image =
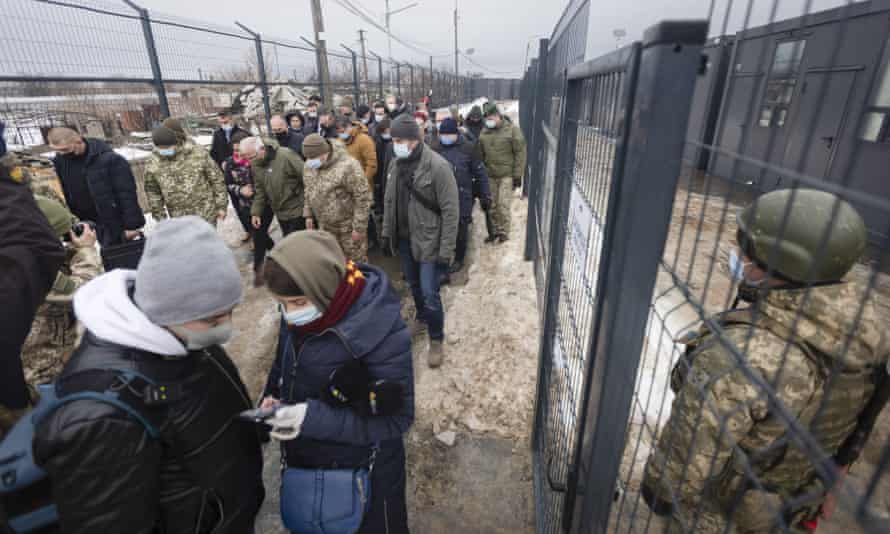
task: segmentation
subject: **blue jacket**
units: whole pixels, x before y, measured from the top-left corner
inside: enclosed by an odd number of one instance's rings
[[[479,183],[482,198],[491,196],[488,176],[484,163],[474,145],[466,140],[463,135],[459,135],[457,142],[452,145],[444,145],[437,141],[433,147],[435,151],[448,161],[452,166],[459,190],[460,208],[460,216],[465,219],[471,217],[473,206],[473,183],[475,178]]]
[[[280,333],[277,356],[268,380],[264,396],[271,395],[289,404],[307,402],[308,408],[300,436],[294,440],[282,442],[282,450],[288,465],[296,467],[357,467],[366,464],[374,443],[380,443],[379,463],[402,451],[402,435],[407,432],[414,420],[414,385],[410,334],[401,316],[400,301],[383,271],[373,266],[360,265],[367,281],[364,291],[340,323],[319,335],[301,336],[283,326]],[[401,383],[404,389],[402,410],[396,416],[363,418],[351,409],[333,407],[317,399],[332,372],[352,358],[360,358],[373,379]]]
[[[128,161],[114,151],[103,141],[87,137],[88,155],[85,164],[86,182],[98,215],[97,223],[107,229],[112,238],[102,245],[107,245],[123,241],[123,230],[137,230],[146,225],[142,210],[138,203],[136,182]],[[64,157],[54,157],[54,165],[67,201],[70,194],[70,181],[76,179],[69,170],[70,161]]]

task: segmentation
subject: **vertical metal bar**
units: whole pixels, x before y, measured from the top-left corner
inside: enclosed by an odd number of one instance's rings
[[[354,100],[354,104],[357,108],[361,101],[360,88],[360,82],[358,66],[357,57],[356,53],[351,50],[353,73],[353,82]]]
[[[402,97],[401,88],[400,63],[396,63],[395,65],[396,69],[396,84],[397,94],[400,98]]]
[[[377,56],[378,64],[379,86],[379,97],[382,101],[385,97],[384,86],[383,71],[382,58]]]
[[[127,5],[137,11],[139,14],[153,77],[153,84],[157,93],[162,119],[171,116],[168,100],[160,66],[159,58],[154,37],[148,10],[139,6],[130,0],[123,0]]]
[[[264,60],[263,53],[262,43],[260,35],[242,24],[236,21],[236,25],[254,38],[257,59],[258,73],[264,107],[264,111],[266,120],[267,132],[271,133],[271,127],[270,123],[271,117],[271,109],[269,99],[268,85]]]
[[[416,101],[417,99],[417,95],[415,89],[414,68],[413,64],[408,64],[409,69],[410,73],[410,84],[411,98]]]
[[[546,141],[543,134],[542,125],[545,115],[544,109],[546,104],[546,85],[547,59],[549,44],[549,39],[542,39],[539,43],[539,53],[537,67],[534,80],[530,80],[534,85],[532,108],[529,116],[531,137],[528,145],[527,156],[531,163],[529,181],[529,199],[527,205],[527,222],[526,243],[524,256],[527,261],[536,261],[538,257],[537,228],[539,224],[536,209],[541,191],[542,175],[540,161],[540,155],[542,144]]]
[[[707,35],[707,21],[677,21],[658,24],[646,32],[640,55],[638,83],[633,99],[633,121],[624,139],[626,143],[612,177],[604,244],[598,287],[594,330],[591,338],[582,417],[576,454],[579,491],[571,511],[571,533],[606,532],[624,445],[624,430],[628,422],[651,296],[667,235],[674,195],[680,172],[685,133],[701,50]]]

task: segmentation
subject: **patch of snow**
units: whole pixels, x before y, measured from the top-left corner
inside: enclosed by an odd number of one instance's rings
[[[191,137],[193,142],[199,146],[208,147],[212,145],[212,141],[213,135],[198,135]]]
[[[114,149],[115,152],[125,158],[126,160],[131,162],[136,161],[143,161],[149,159],[151,155],[150,151],[140,149],[131,147],[123,147]]]
[[[435,436],[437,440],[449,447],[451,447],[455,445],[457,434],[453,431],[447,431],[438,434]]]

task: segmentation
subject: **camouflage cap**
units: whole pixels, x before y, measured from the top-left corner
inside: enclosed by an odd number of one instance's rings
[[[852,205],[833,194],[816,190],[804,189],[788,190],[768,192],[738,214],[738,241],[745,253],[762,267],[771,269],[786,279],[801,283],[815,283],[840,281],[865,252],[867,233],[863,219]],[[824,250],[819,250],[827,234]]]

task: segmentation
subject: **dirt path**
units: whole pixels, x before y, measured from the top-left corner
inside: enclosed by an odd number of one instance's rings
[[[446,361],[442,368],[432,371],[426,366],[427,336],[414,339],[416,422],[407,436],[409,521],[413,532],[431,534],[458,531],[468,533],[526,533],[534,530],[529,442],[537,369],[537,316],[532,266],[522,260],[527,202],[516,199],[513,204],[513,239],[502,246],[483,245],[484,227],[482,214],[477,210],[468,268],[453,277],[453,284],[442,291],[446,309]],[[260,394],[273,358],[279,316],[266,290],[253,288],[249,247],[240,244],[241,229],[232,212],[220,229],[241,263],[245,296],[234,317],[237,335],[227,348],[255,399]],[[266,503],[257,524],[257,534],[285,534],[278,515],[278,480],[279,456],[276,445],[266,446]],[[372,261],[386,268],[403,299],[403,315],[413,316],[413,305],[394,258],[371,257]]]

